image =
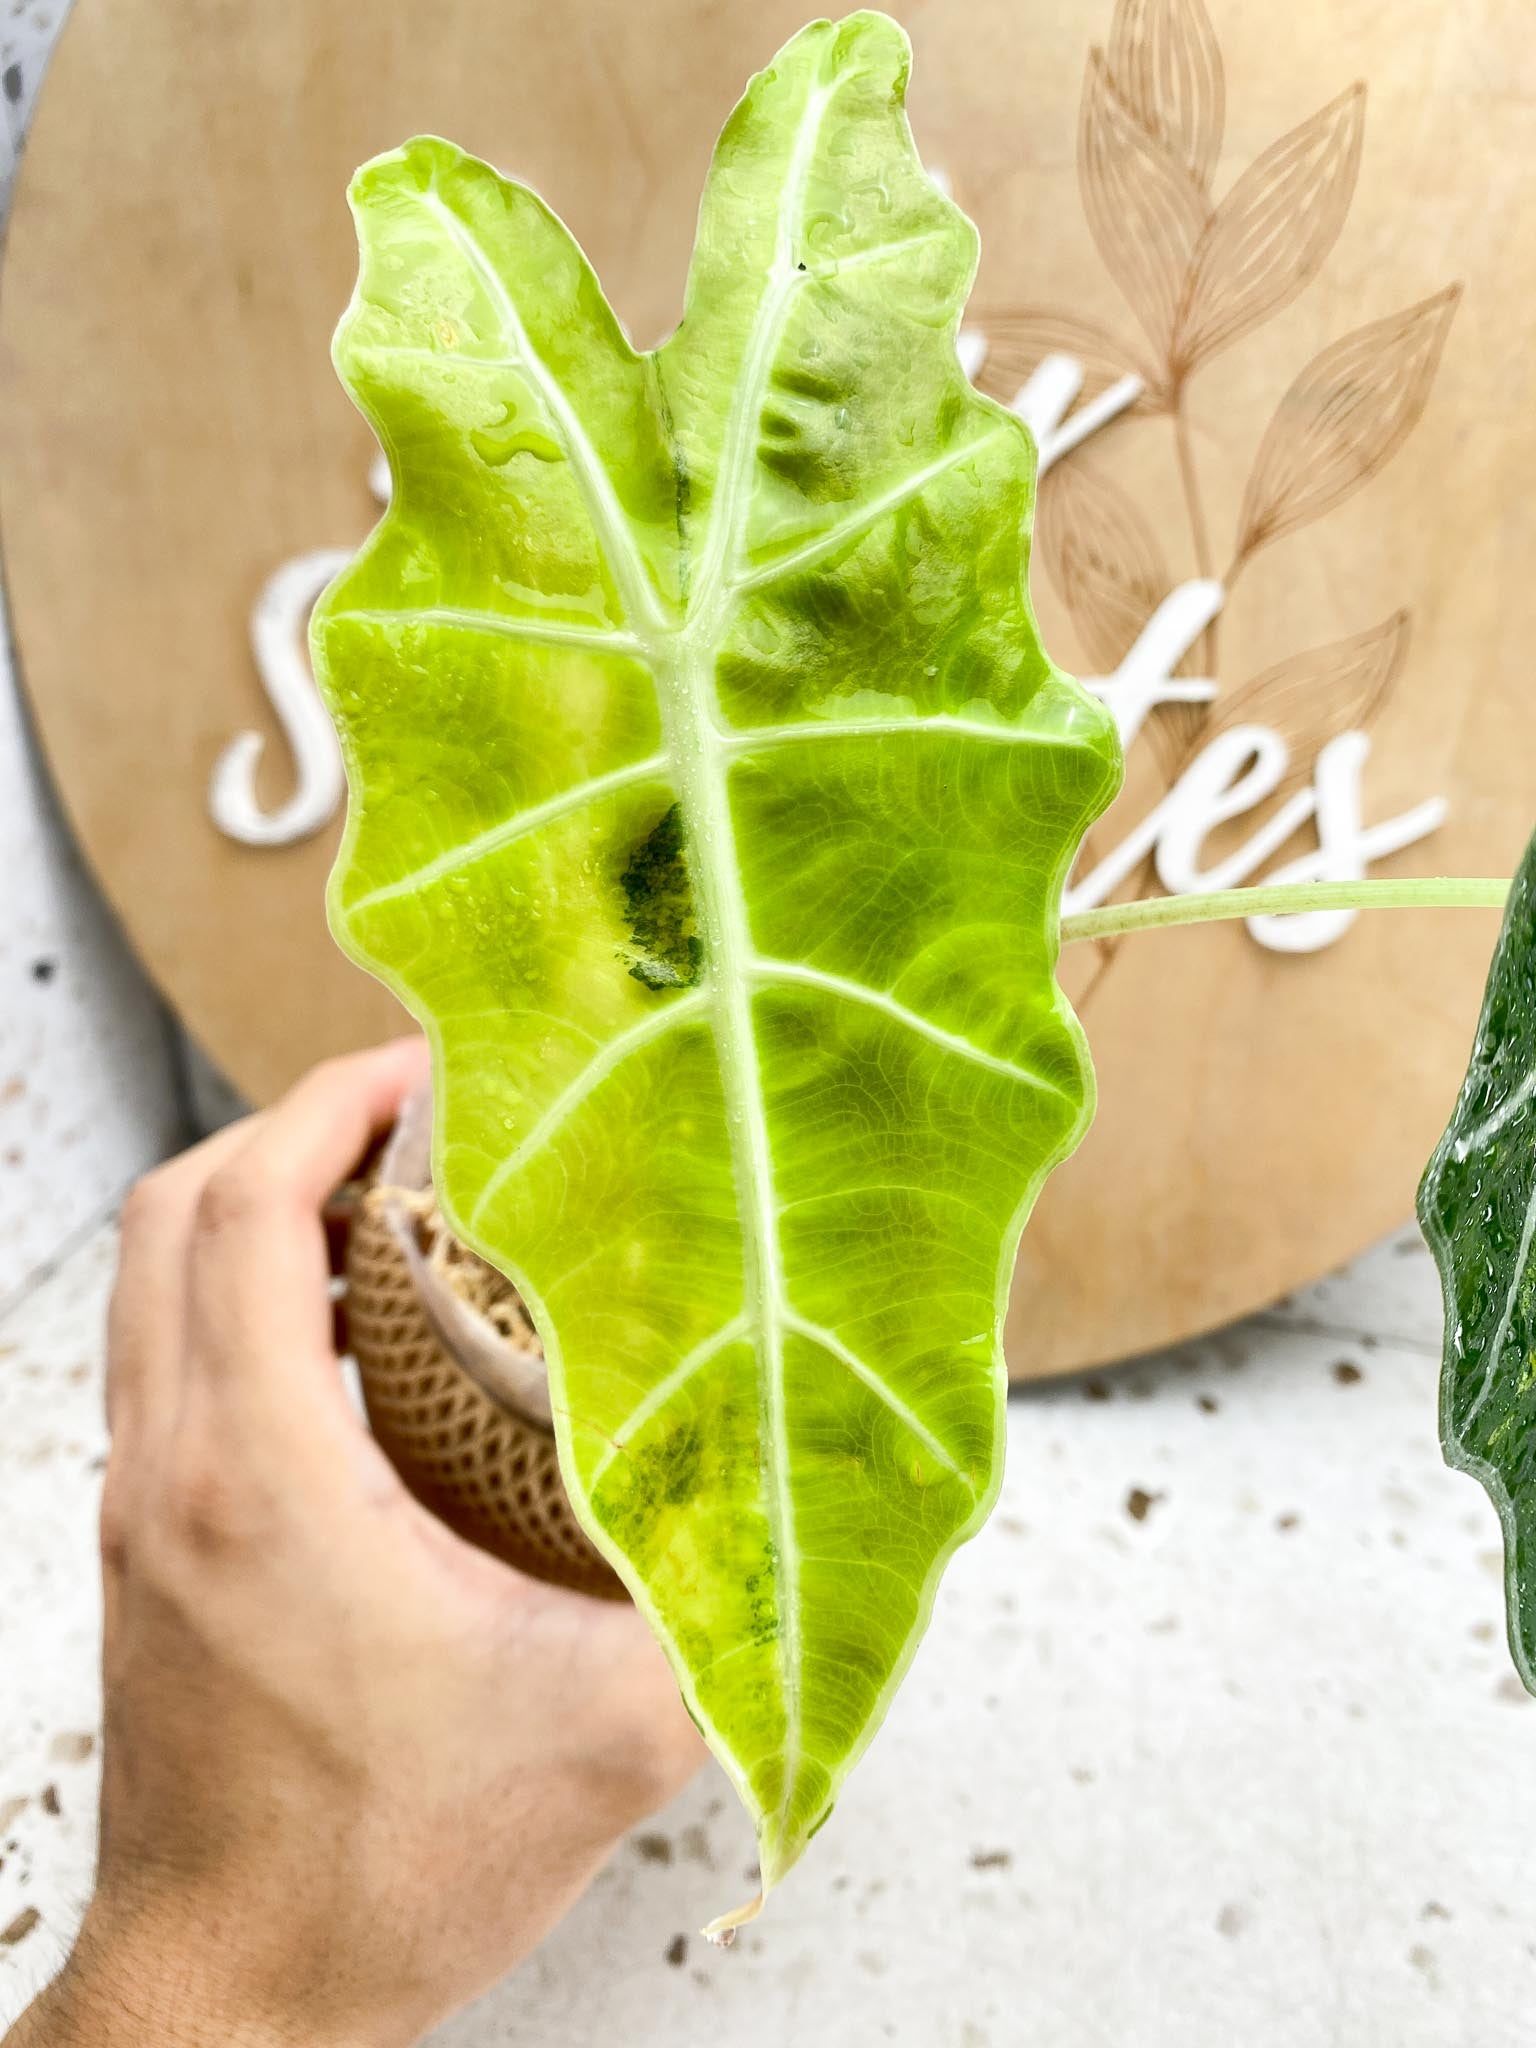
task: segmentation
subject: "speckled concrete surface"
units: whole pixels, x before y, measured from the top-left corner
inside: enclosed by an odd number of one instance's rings
[[[0,920],[0,1304],[18,1293],[43,1264],[84,1227],[97,1223],[134,1175],[173,1146],[183,1128],[175,1063],[165,1013],[136,968],[59,826],[32,759],[4,661],[0,626]]]
[[[11,1297],[62,1244],[102,1215],[130,1178],[178,1137],[182,1124],[177,1074],[164,1014],[104,911],[70,846],[29,743],[0,618],[0,1303]],[[49,51],[65,12],[61,0],[0,8],[0,218],[7,204],[15,156]]]
[[[583,1905],[518,1977],[438,2036],[440,2048],[526,2048],[699,2043],[1010,2048],[1526,2048],[1536,1996],[1536,1931],[1525,1895],[1536,1813],[1536,1721],[1501,1646],[1498,1526],[1478,1488],[1441,1467],[1435,1442],[1436,1296],[1428,1258],[1408,1236],[1265,1318],[1134,1367],[1014,1398],[1007,1494],[989,1530],[957,1561],[909,1683],[831,1825],[764,1919],[727,1955],[708,1950],[690,1930],[740,1893],[751,1851],[745,1826],[718,1782],[706,1779],[628,1845]],[[100,1454],[99,1333],[112,1244],[99,1237],[0,1325],[0,2010],[9,2014],[60,1956],[88,1886],[97,1709],[92,1524]]]

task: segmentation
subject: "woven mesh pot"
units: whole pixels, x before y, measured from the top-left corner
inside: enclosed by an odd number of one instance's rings
[[[348,1327],[373,1433],[413,1494],[460,1536],[533,1576],[589,1594],[623,1599],[623,1587],[578,1523],[560,1478],[542,1349],[523,1304],[510,1282],[452,1238],[437,1209],[430,1189],[430,1102],[409,1103],[354,1213],[346,1261]]]

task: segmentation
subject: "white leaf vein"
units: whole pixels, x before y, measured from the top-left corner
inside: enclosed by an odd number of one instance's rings
[[[655,1384],[634,1407],[611,1436],[607,1449],[592,1471],[587,1485],[593,1490],[617,1458],[626,1453],[631,1442],[650,1420],[673,1400],[708,1362],[731,1344],[748,1335],[751,1328],[750,1320],[743,1312],[690,1350],[666,1376]]]
[[[733,595],[744,594],[809,566],[872,527],[887,514],[919,495],[927,486],[996,440],[1006,429],[1000,425],[992,427],[944,453],[884,493],[865,502],[857,512],[803,542],[793,550],[734,579],[731,586]]]
[[[564,621],[548,621],[479,608],[446,606],[417,606],[398,610],[358,607],[328,613],[328,621],[352,621],[381,625],[434,625],[522,642],[601,653],[644,654],[644,644],[637,636],[620,630],[584,627]]]
[[[974,1492],[971,1477],[910,1406],[899,1397],[880,1373],[870,1366],[831,1330],[790,1312],[786,1317],[786,1326],[833,1355],[880,1400],[905,1428],[953,1475],[959,1478]]]
[[[413,894],[444,877],[469,867],[512,843],[577,810],[637,782],[659,778],[669,763],[662,752],[568,788],[455,846],[396,881],[379,887],[345,906],[348,919],[388,901]]]
[[[701,992],[670,999],[666,1007],[645,1018],[611,1040],[580,1071],[552,1103],[527,1136],[496,1169],[477,1200],[470,1218],[471,1229],[475,1229],[507,1184],[547,1147],[582,1103],[634,1053],[700,1013],[706,1002]]]
[[[749,970],[759,980],[808,987],[841,999],[876,1009],[911,1032],[919,1034],[945,1050],[1038,1091],[1059,1096],[1060,1089],[1037,1072],[984,1050],[968,1039],[941,1026],[888,995],[861,983],[804,964],[768,959],[754,959]]]

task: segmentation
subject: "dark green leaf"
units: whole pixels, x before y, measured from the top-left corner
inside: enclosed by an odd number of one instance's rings
[[[1504,1530],[1510,1647],[1524,1684],[1536,1693],[1536,866],[1534,839],[1511,889],[1468,1071],[1450,1123],[1425,1172],[1418,1198],[1419,1220],[1440,1268],[1445,1297],[1445,1344],[1441,1391],[1441,1428],[1447,1461],[1479,1478],[1499,1510]]]

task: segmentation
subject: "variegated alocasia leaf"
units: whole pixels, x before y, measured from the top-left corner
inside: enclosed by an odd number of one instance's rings
[[[757,1822],[765,1889],[793,1864],[874,1730],[923,1630],[942,1565],[996,1496],[1003,1413],[1000,1316],[1017,1235],[1044,1175],[1084,1130],[1091,1084],[1082,1037],[1054,981],[1060,887],[1081,835],[1115,788],[1119,758],[1107,716],[1042,654],[1023,586],[1034,466],[1025,428],[968,387],[954,349],[977,238],[921,168],[903,113],[909,49],[891,21],[866,13],[804,30],[753,83],[723,132],[704,197],[683,322],[661,350],[633,352],[571,237],[537,197],[438,139],[419,140],[364,167],[353,186],[362,274],[335,348],[341,375],[390,455],[395,493],[386,519],[316,612],[313,650],[346,753],[352,801],[331,901],[337,937],[420,1017],[436,1053],[436,1181],[452,1226],[521,1288],[544,1338],[570,1495],[665,1645],[690,1708]]]
[[[1527,1688],[1536,1693],[1536,844],[1533,838],[1510,890],[1468,1070],[1450,1122],[1423,1176],[1418,1198],[1419,1221],[1439,1265],[1445,1300],[1445,1345],[1441,1384],[1441,1429],[1447,1460],[1478,1477],[1499,1510],[1504,1532],[1509,1640],[1513,1658]]]

